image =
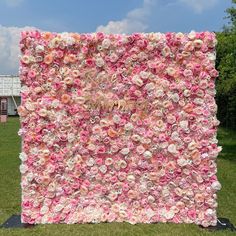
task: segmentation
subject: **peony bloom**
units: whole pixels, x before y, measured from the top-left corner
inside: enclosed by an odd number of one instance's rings
[[[30,111],[34,111],[35,109],[35,104],[32,102],[26,102],[25,104],[25,108]]]
[[[95,62],[95,64],[99,67],[103,67],[105,64],[104,60],[101,58],[97,58]]]
[[[45,109],[40,109],[38,113],[41,117],[46,117],[48,114],[47,110]]]
[[[130,149],[128,148],[123,148],[120,152],[121,154],[126,155],[130,152]]]
[[[113,52],[110,56],[110,60],[113,64],[114,63],[117,61],[119,57],[114,53]]]
[[[44,63],[49,65],[50,64],[53,62],[53,55],[51,54],[47,54],[44,58]]]
[[[110,39],[106,38],[102,41],[102,48],[107,49],[110,47],[111,43]]]
[[[169,152],[173,154],[176,154],[177,152],[176,145],[175,144],[171,144],[168,146],[168,150],[167,148],[168,152]]]
[[[217,191],[221,189],[221,185],[218,181],[214,181],[211,185],[212,189],[217,190]]]
[[[139,75],[140,75],[141,78],[145,80],[146,79],[150,76],[150,73],[145,71],[141,71]]]
[[[111,128],[109,128],[107,132],[108,136],[112,138],[114,138],[118,136],[118,132]]]
[[[203,41],[199,39],[197,39],[193,41],[194,46],[197,48],[201,48],[203,43]]]
[[[36,76],[36,72],[34,70],[30,70],[28,73],[28,76],[31,78],[35,78]]]
[[[145,150],[145,149],[142,145],[138,145],[140,146],[137,146],[136,150],[138,154],[143,154]]]
[[[176,71],[173,67],[169,67],[166,69],[166,73],[170,76],[174,76],[176,72]]]
[[[61,99],[62,103],[66,104],[70,102],[71,98],[68,94],[63,94],[61,97]]]
[[[69,85],[73,84],[73,78],[69,77],[66,77],[64,80],[65,84]]]
[[[26,64],[29,64],[30,62],[30,57],[28,55],[24,55],[21,57],[21,61]]]
[[[140,87],[143,85],[143,80],[138,77],[140,76],[136,75],[134,76],[133,76],[132,80],[133,84],[134,84]]]
[[[17,111],[18,113],[21,117],[25,117],[28,113],[27,109],[21,105],[17,107]]]
[[[143,155],[146,159],[148,159],[152,158],[152,153],[151,152],[147,150],[147,151],[144,152]]]
[[[19,156],[19,157],[22,161],[26,161],[28,157],[26,154],[27,153],[21,152]]]
[[[193,76],[193,74],[192,70],[188,69],[185,69],[183,73],[184,76],[186,77]]]
[[[173,115],[168,115],[167,118],[167,122],[171,124],[174,124],[176,121],[176,117]]]

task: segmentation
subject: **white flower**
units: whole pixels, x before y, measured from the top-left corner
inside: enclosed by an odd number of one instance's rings
[[[163,187],[162,192],[163,197],[168,197],[170,193],[169,189],[167,187]]]
[[[167,74],[171,76],[173,76],[176,72],[176,70],[172,67],[168,67],[166,70]]]
[[[86,162],[87,166],[91,167],[92,166],[95,164],[95,160],[93,158],[89,158]]]
[[[49,211],[49,207],[44,205],[40,210],[40,214],[44,214],[43,215],[47,213]]]
[[[127,177],[127,179],[130,183],[131,182],[135,181],[135,176],[131,174],[130,173]]]
[[[40,109],[38,113],[41,117],[46,117],[48,115],[48,111],[45,109]]]
[[[26,165],[22,164],[21,164],[19,168],[21,173],[23,174],[27,172],[26,171],[28,170],[28,167]]]
[[[100,57],[96,59],[96,62],[95,62],[98,67],[100,67],[104,66],[105,63],[104,60]]]
[[[178,39],[182,39],[184,36],[185,35],[181,32],[177,32],[179,33],[176,33],[176,38]]]
[[[186,120],[182,120],[182,122],[181,120],[179,124],[182,129],[186,130],[188,127],[188,121]]]
[[[215,211],[214,211],[211,209],[207,209],[205,214],[208,216],[214,216],[215,215]]]
[[[178,140],[179,138],[179,133],[176,131],[175,131],[171,134],[171,138],[174,140]]]
[[[153,82],[149,83],[147,83],[144,88],[145,90],[150,91],[156,88],[155,87],[155,86]]]
[[[30,152],[31,154],[36,155],[37,155],[39,151],[37,147],[35,147],[31,149]]]
[[[99,168],[99,169],[104,175],[107,171],[107,166],[105,165],[101,165]]]
[[[25,105],[26,109],[30,111],[34,111],[35,109],[34,103],[30,102],[26,102]]]
[[[130,152],[130,149],[128,148],[123,148],[120,152],[121,154],[126,155]]]
[[[185,97],[189,97],[191,94],[190,90],[186,89],[185,89],[183,93]]]
[[[179,97],[178,93],[175,93],[171,95],[171,99],[175,102],[178,102],[179,101]]]
[[[120,116],[116,115],[114,115],[113,118],[113,122],[117,124],[119,124],[121,120]]]
[[[111,41],[110,40],[106,38],[106,40],[105,38],[102,42],[102,47],[106,49],[108,49],[110,47]]]
[[[200,98],[196,98],[193,100],[193,104],[194,103],[198,105],[202,105],[204,102],[204,100]]]
[[[87,146],[88,150],[94,151],[96,149],[96,145],[95,145],[91,143]]]
[[[196,41],[195,39],[193,43],[196,48],[201,48],[201,47],[203,43],[203,41],[199,39],[196,39]]]
[[[149,195],[148,198],[148,202],[149,202],[153,203],[155,200],[155,198],[151,195]]]
[[[26,132],[24,128],[21,128],[19,129],[17,134],[20,136],[24,135]]]
[[[143,79],[147,79],[149,76],[151,74],[145,71],[141,71],[140,73],[140,77]]]
[[[155,95],[155,96],[159,98],[159,97],[163,97],[164,95],[164,91],[160,89],[158,90],[156,90]]]
[[[26,161],[27,159],[27,154],[23,152],[21,152],[19,156],[19,157],[22,161]]]
[[[145,151],[143,154],[144,157],[148,159],[152,158],[152,153],[149,151]]]
[[[139,86],[140,88],[143,84],[142,78],[141,80],[138,75],[134,75],[136,76],[133,76],[132,81],[132,83]]]
[[[141,137],[138,135],[137,134],[133,134],[131,137],[132,140],[135,141],[140,141]]]
[[[209,60],[214,61],[216,60],[216,54],[214,53],[208,53],[207,55],[209,59]]]
[[[68,142],[70,142],[70,143],[74,141],[75,139],[75,134],[73,133],[69,133],[67,136]]]
[[[62,204],[57,204],[54,209],[56,213],[57,212],[60,212],[64,207],[64,205]]]
[[[164,149],[168,146],[168,142],[162,142],[159,144],[160,148]]]
[[[65,32],[61,33],[61,39],[66,42],[67,45],[73,45],[75,43],[75,39],[72,37],[71,37],[69,33]]]
[[[177,161],[177,164],[182,167],[187,165],[188,163],[188,161],[187,160],[183,158],[179,158]]]
[[[168,151],[171,153],[177,153],[176,146],[175,144],[170,144],[168,147]]]
[[[32,173],[28,173],[26,176],[27,181],[29,181],[29,182],[33,180],[34,176],[34,174]]]
[[[122,160],[120,160],[119,165],[122,169],[126,168],[127,166],[127,165],[126,161]]]
[[[124,128],[126,128],[124,129],[128,131],[133,129],[133,124],[129,122],[130,123],[125,124]]]
[[[221,183],[220,185],[219,181],[214,181],[211,185],[212,189],[216,190],[220,190],[221,188]]]
[[[194,31],[192,31],[188,34],[188,38],[192,40],[195,39],[196,36],[196,32]]]
[[[166,220],[167,218],[168,220],[173,218],[175,214],[175,213],[172,208],[171,210],[167,211],[165,216]]]
[[[42,45],[37,45],[35,48],[36,52],[39,53],[44,51],[44,46]]]
[[[139,187],[140,192],[145,193],[147,190],[147,186],[143,184],[142,183]]]
[[[160,213],[164,218],[168,219],[168,220],[173,218],[175,214],[174,210],[172,209],[169,210],[169,211],[163,208],[164,209],[161,209]]]
[[[156,214],[154,210],[153,212],[153,210],[149,208],[149,209],[146,210],[146,214],[150,220],[155,214]],[[151,197],[153,196],[150,196],[147,198]],[[154,202],[153,200],[152,202]],[[155,199],[154,198],[154,200],[155,200]]]

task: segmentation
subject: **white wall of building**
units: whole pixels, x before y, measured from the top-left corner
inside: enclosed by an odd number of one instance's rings
[[[8,100],[8,115],[14,115],[16,114],[15,110],[17,105],[18,107],[19,106],[21,102],[20,99],[20,93],[21,85],[19,77],[17,76],[0,75],[0,97],[3,96],[5,97],[6,96]],[[14,101],[15,99],[15,103]],[[16,105],[15,104],[16,102]]]
[[[21,85],[20,80],[18,76],[14,76],[0,75],[0,96],[20,96],[20,91]]]

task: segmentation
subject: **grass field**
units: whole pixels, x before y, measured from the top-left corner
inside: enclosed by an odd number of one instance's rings
[[[165,235],[178,236],[185,235],[189,236],[196,235],[235,235],[235,232],[226,231],[210,232],[195,225],[191,224],[173,224],[169,223],[165,224],[160,223],[156,224],[142,224],[132,225],[128,223],[105,223],[101,224],[86,224],[66,225],[62,224],[46,225],[38,225],[30,229],[0,229],[0,236],[17,235],[27,236],[30,235],[42,235],[46,236],[61,235],[71,236],[76,235],[94,235],[99,236],[128,235],[132,236],[139,235]],[[18,158],[20,150],[20,138],[17,134],[19,127],[19,119],[16,117],[11,117],[6,124],[0,123],[0,225],[13,214],[20,214],[20,203],[21,197],[19,164],[20,166],[20,159]],[[218,134],[219,145],[223,145],[223,150],[217,160],[218,172],[217,174],[220,182],[222,184],[222,188],[218,193],[218,201],[219,205],[218,210],[218,217],[224,217],[229,218],[234,225],[236,225],[236,132],[220,128],[219,127]]]

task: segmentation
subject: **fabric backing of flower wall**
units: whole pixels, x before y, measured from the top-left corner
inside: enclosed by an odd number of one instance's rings
[[[26,31],[21,34],[20,78],[22,85],[21,93],[22,101],[18,109],[21,125],[19,132],[22,138],[21,166],[22,212],[21,216],[22,222],[34,224],[47,223],[71,223],[128,222],[132,224],[160,222],[193,223],[205,226],[216,225],[217,219],[217,192],[221,187],[216,175],[217,171],[216,159],[221,149],[217,144],[216,134],[219,123],[216,117],[217,108],[214,97],[216,92],[215,83],[218,73],[215,67],[215,47],[217,42],[215,34],[211,32],[169,33],[134,33],[129,35],[119,34],[89,33],[85,34]]]

